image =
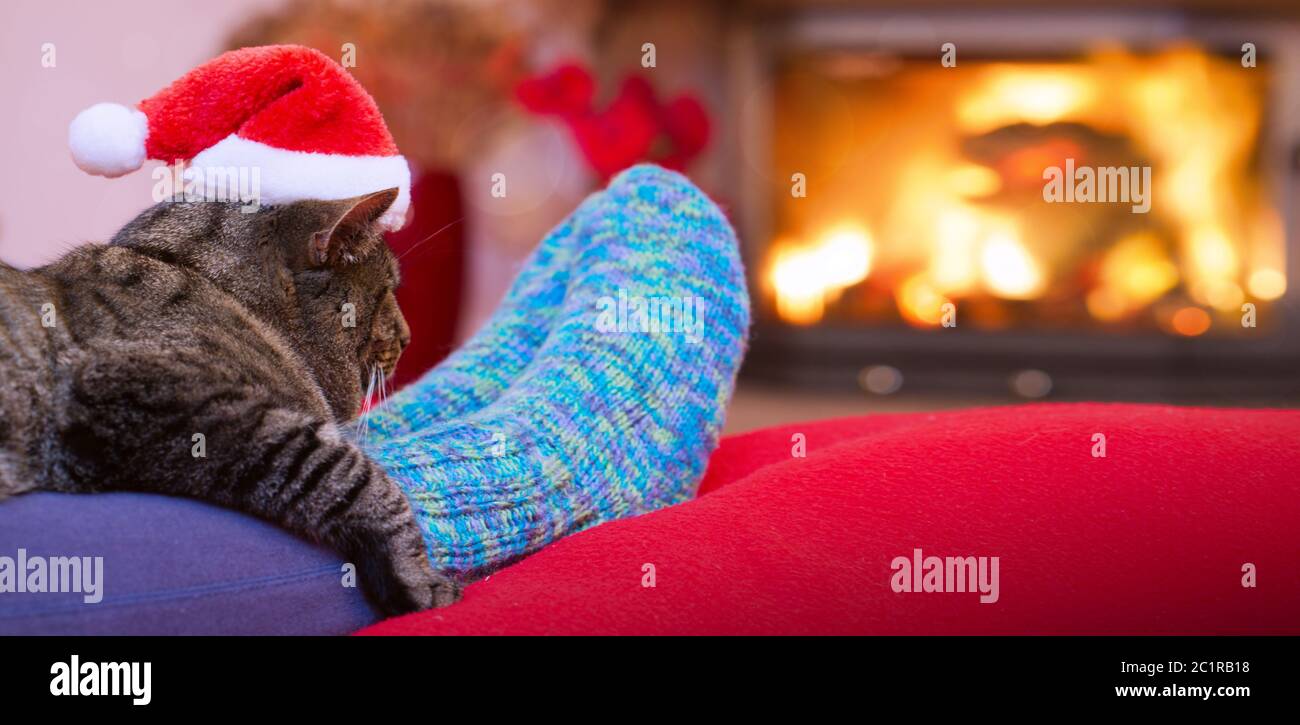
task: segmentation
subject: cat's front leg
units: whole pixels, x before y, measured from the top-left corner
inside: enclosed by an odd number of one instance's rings
[[[459,588],[452,580],[435,572],[430,565],[422,537],[406,498],[378,465],[348,441],[330,440],[330,434],[305,428],[290,436],[305,439],[298,445],[287,444],[280,463],[291,468],[281,476],[271,475],[253,495],[252,506],[270,512],[290,529],[308,534],[333,548],[355,565],[365,593],[382,613],[391,616],[451,604],[459,597]]]
[[[374,461],[338,433],[334,423],[283,405],[283,396],[241,380],[212,379],[198,387],[177,374],[185,370],[179,360],[146,354],[85,366],[75,378],[60,430],[59,488],[66,490],[146,490],[207,500],[272,521],[304,537],[325,544],[354,565],[364,593],[381,614],[391,616],[453,603],[459,594],[456,583],[431,568],[420,531],[405,496]]]

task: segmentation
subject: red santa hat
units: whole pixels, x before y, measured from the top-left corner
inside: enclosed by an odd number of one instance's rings
[[[170,163],[185,162],[191,174],[210,167],[257,169],[260,182],[259,203],[276,204],[308,199],[344,199],[395,187],[400,191],[397,199],[380,220],[388,230],[402,227],[410,199],[410,172],[372,98],[339,64],[319,51],[300,46],[285,45],[239,49],[224,54],[196,68],[134,108],[103,102],[84,110],[70,123],[69,144],[74,162],[86,172],[107,177],[120,176],[140,168],[146,158]]]

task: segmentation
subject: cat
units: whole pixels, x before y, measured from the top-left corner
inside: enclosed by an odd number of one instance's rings
[[[143,212],[105,244],[82,245],[44,267],[21,271],[0,263],[0,499],[31,490],[78,492],[134,490],[198,498],[247,512],[332,547],[355,567],[363,590],[381,614],[392,615],[449,604],[458,596],[456,583],[432,570],[409,505],[395,483],[341,431],[340,424],[356,415],[376,374],[390,377],[410,334],[393,295],[399,280],[397,263],[376,222],[398,194],[392,189],[342,201],[306,201],[248,211],[236,202],[161,202]]]

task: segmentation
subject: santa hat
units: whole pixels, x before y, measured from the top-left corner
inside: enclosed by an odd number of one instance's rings
[[[285,45],[239,49],[224,54],[196,68],[133,109],[105,102],[84,110],[70,123],[69,144],[74,162],[86,172],[112,178],[139,169],[146,158],[172,164],[185,161],[188,176],[210,167],[256,169],[260,183],[259,203],[278,204],[307,199],[343,199],[391,188],[399,188],[398,198],[379,220],[388,230],[402,227],[410,199],[410,170],[398,150],[373,99],[339,64],[319,51],[300,46]]]

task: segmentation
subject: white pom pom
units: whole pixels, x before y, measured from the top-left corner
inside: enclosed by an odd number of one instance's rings
[[[141,111],[112,103],[98,103],[84,110],[71,122],[69,129],[69,147],[76,166],[89,173],[109,177],[117,177],[139,169],[146,158],[145,142],[148,134],[147,118]]]

